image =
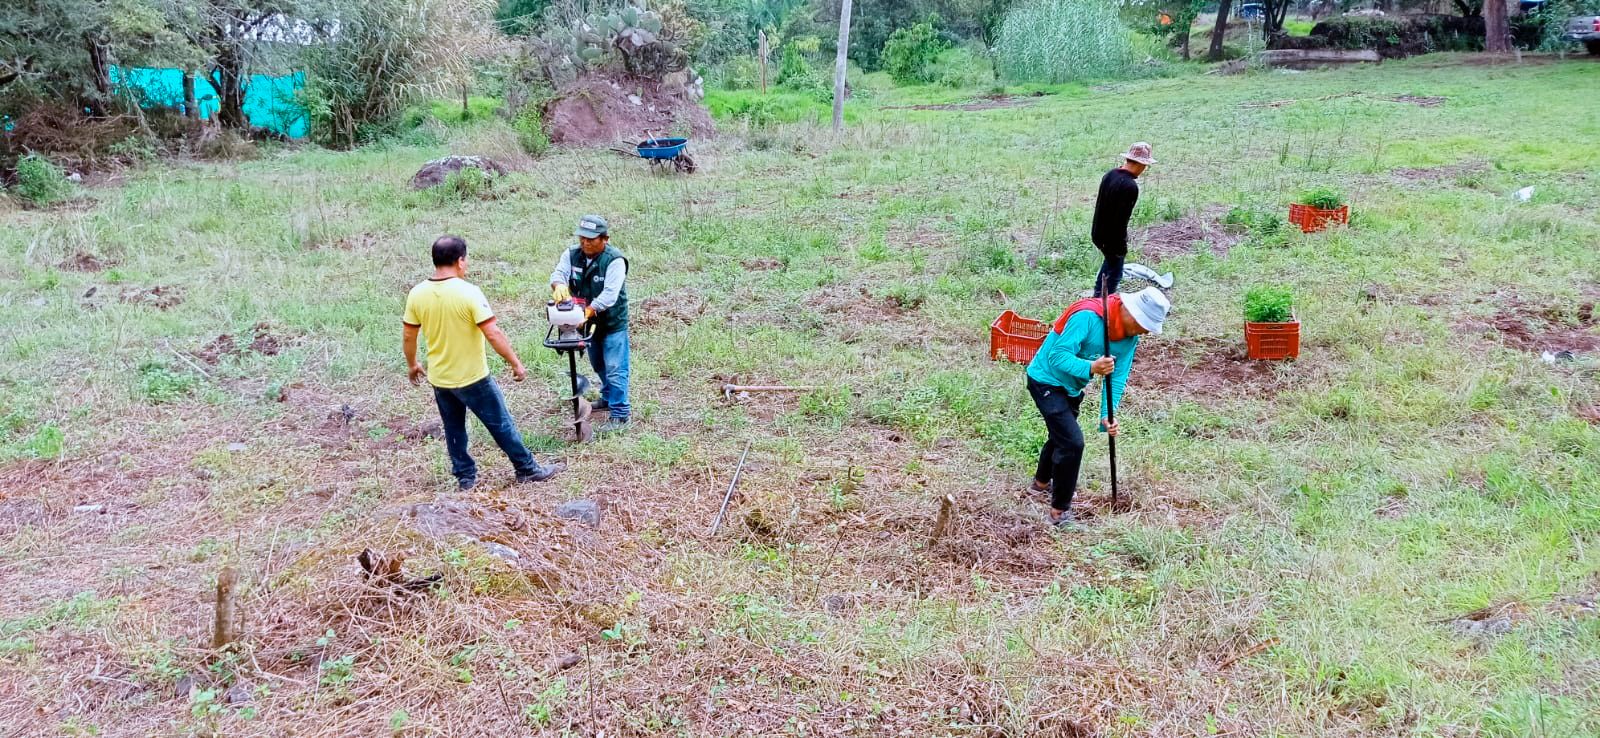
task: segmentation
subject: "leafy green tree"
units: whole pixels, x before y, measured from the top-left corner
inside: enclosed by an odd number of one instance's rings
[[[494,17],[499,28],[508,35],[517,36],[531,35],[536,32],[541,16],[549,4],[549,0],[499,0]]]
[[[911,27],[896,30],[886,41],[882,56],[884,70],[899,84],[930,83],[929,71],[938,59],[940,53],[949,47],[948,43],[937,31],[932,22],[922,22]]]

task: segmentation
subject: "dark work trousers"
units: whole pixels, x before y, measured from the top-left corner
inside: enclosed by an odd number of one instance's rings
[[[1101,249],[1104,259],[1095,281],[1093,296],[1099,297],[1116,293],[1123,273],[1126,257],[1126,251],[1125,247],[1121,249]]]
[[[476,480],[477,471],[476,463],[468,452],[468,438],[466,420],[468,410],[478,417],[498,445],[511,461],[518,476],[527,476],[538,471],[539,467],[533,455],[526,447],[497,384],[491,376],[461,388],[433,388],[443,427],[447,449],[451,460],[453,475],[460,481]]]
[[[1083,401],[1083,395],[1071,396],[1065,388],[1038,382],[1030,377],[1026,385],[1047,426],[1048,438],[1041,451],[1035,476],[1036,481],[1051,483],[1051,507],[1057,510],[1069,510],[1073,498],[1086,442],[1078,421],[1079,409]]]

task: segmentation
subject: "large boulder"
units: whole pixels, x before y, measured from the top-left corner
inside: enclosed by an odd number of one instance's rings
[[[428,162],[411,178],[411,188],[418,190],[428,189],[444,183],[453,174],[467,168],[478,169],[491,179],[506,174],[508,170],[503,165],[487,157],[453,155]]]

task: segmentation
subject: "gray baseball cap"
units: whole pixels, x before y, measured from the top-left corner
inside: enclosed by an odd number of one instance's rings
[[[598,215],[584,215],[580,219],[575,232],[576,236],[587,238],[597,238],[608,234],[608,223],[604,218]]]

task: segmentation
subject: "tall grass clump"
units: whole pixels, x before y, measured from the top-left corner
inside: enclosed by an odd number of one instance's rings
[[[1002,23],[995,46],[995,55],[1002,77],[1015,82],[1061,83],[1075,80],[1116,78],[1127,75],[1137,62],[1133,33],[1121,22],[1114,4],[1105,0],[1024,0],[1008,12]]]

